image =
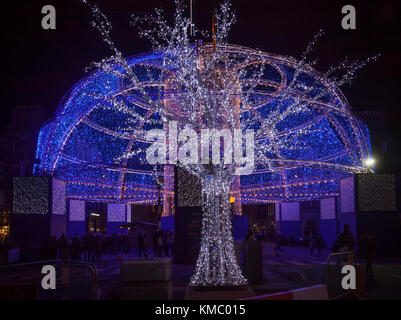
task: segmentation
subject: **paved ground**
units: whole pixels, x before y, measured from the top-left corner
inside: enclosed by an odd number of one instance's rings
[[[289,290],[327,282],[328,278],[339,284],[341,280],[334,274],[341,275],[336,266],[328,274],[326,262],[330,252],[325,249],[319,257],[316,253],[312,256],[307,247],[284,247],[277,257],[265,248],[263,254],[263,283],[251,286],[257,295]],[[369,279],[366,283],[367,290],[364,296],[367,299],[396,299],[401,300],[401,259],[382,259],[374,260],[373,270],[376,276],[375,280]],[[122,255],[105,255],[101,263],[97,264],[98,276],[99,299],[120,299],[120,259],[138,259],[136,252]],[[182,265],[172,264],[173,299],[183,299],[186,288],[193,271],[193,265]],[[7,272],[0,272],[0,284],[3,278],[13,287],[14,278],[16,282],[29,279],[36,283],[42,263],[38,262],[34,267],[25,268],[25,267],[14,268],[10,265]],[[71,280],[74,284],[73,291],[75,297],[87,294],[84,289],[91,286],[86,273],[78,270],[88,270],[84,265],[82,269],[74,269],[75,273],[71,275]],[[362,264],[363,261],[356,261]]]
[[[289,290],[322,283],[327,275],[325,271],[327,256],[331,253],[325,249],[319,257],[317,253],[311,256],[308,248],[302,247],[284,247],[282,252],[279,252],[279,256],[275,256],[265,249],[263,255],[263,284],[251,286],[257,294],[263,294]],[[373,269],[376,275],[376,280],[369,280],[367,283],[367,291],[365,297],[368,299],[401,299],[401,260],[393,259],[380,259],[374,264]],[[119,264],[121,258],[137,258],[135,252],[121,256],[117,255],[108,255],[104,257],[103,262],[97,265],[99,277],[100,299],[119,299]],[[174,299],[183,299],[185,290],[193,270],[193,266],[189,265],[179,265],[173,264],[173,285],[174,291],[173,295]]]

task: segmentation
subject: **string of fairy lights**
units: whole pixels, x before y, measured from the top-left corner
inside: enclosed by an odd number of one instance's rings
[[[124,59],[111,37],[111,24],[98,7],[85,0],[81,0],[92,11],[92,23],[114,54],[92,65],[96,69],[73,87],[60,104],[56,116],[42,128],[38,139],[37,158],[41,161],[34,168],[37,175],[51,174],[67,182],[67,198],[134,204],[156,204],[159,200],[156,179],[164,176],[164,186],[161,192],[162,203],[174,203],[174,166],[155,168],[144,161],[146,151],[150,143],[144,140],[147,130],[154,128],[167,129],[169,121],[177,121],[179,130],[223,129],[253,129],[255,134],[254,155],[255,167],[252,174],[238,176],[235,164],[222,163],[213,165],[177,163],[182,169],[198,178],[201,185],[203,214],[201,248],[190,285],[241,285],[246,283],[235,257],[231,227],[230,197],[235,198],[235,203],[266,203],[337,196],[339,179],[356,172],[366,172],[371,170],[362,163],[370,154],[369,136],[365,125],[355,118],[339,87],[352,82],[357,71],[376,58],[353,62],[345,61],[323,73],[315,72],[310,55],[322,32],[318,33],[309,44],[299,60],[227,44],[227,37],[235,19],[228,1],[224,1],[216,15],[212,43],[192,42],[187,33],[190,27],[195,36],[204,33],[196,29],[185,15],[181,1],[176,0],[175,23],[169,26],[160,10],[155,10],[155,17],[132,17],[132,23],[139,31],[139,35],[151,41],[153,52]],[[187,151],[197,150],[197,141],[191,139],[186,146]],[[174,205],[169,205],[164,215],[174,215]]]

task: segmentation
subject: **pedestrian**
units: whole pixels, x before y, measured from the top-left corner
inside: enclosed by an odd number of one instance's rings
[[[88,253],[89,248],[88,239],[88,234],[84,234],[81,239],[82,240],[82,244],[83,258],[84,260],[89,261],[89,251]]]
[[[77,260],[81,260],[81,257],[82,243],[80,239],[78,234],[77,233],[72,241],[71,250],[72,248],[72,259]]]
[[[138,241],[138,252],[140,259],[142,256],[142,251],[144,254],[145,258],[147,258],[147,254],[145,244],[145,235],[140,231],[139,230],[137,239]]]
[[[318,250],[318,255],[321,256],[321,252],[322,250],[325,246],[325,242],[323,238],[320,233],[316,236],[316,246]]]
[[[309,240],[309,242],[310,254],[313,255],[314,249],[317,245],[317,237],[315,233],[311,233]]]
[[[366,270],[367,276],[373,278],[371,279],[375,279],[372,267],[372,261],[375,255],[376,243],[376,239],[372,232],[368,231],[367,233],[363,234],[359,242],[359,248],[361,255],[365,260],[366,264]]]
[[[89,235],[87,242],[88,246],[88,261],[96,262],[95,261],[96,255],[95,250],[96,252],[96,238],[93,232],[92,231]]]
[[[169,232],[168,234],[167,243],[168,241],[168,246],[170,251],[170,255],[173,256],[174,254],[174,243],[173,232]]]
[[[104,254],[108,254],[112,253],[110,251],[110,236],[106,236],[104,240]]]
[[[123,248],[124,253],[128,253],[129,251],[129,239],[125,234],[122,236]]]
[[[101,236],[102,235],[97,235],[95,239],[95,247],[96,263],[101,263],[103,248],[103,244],[102,246],[103,240]]]
[[[70,259],[72,259],[72,242],[73,240],[71,236],[68,236],[67,241],[67,257]]]
[[[154,257],[158,256],[158,244],[157,246],[158,240],[158,229],[154,231],[152,235],[152,240],[154,255]]]
[[[65,262],[67,261],[68,255],[68,249],[67,244],[68,246],[67,240],[64,233],[63,233],[58,241],[59,254],[59,258]]]
[[[164,252],[164,256],[167,257],[169,256],[169,252],[168,237],[168,230],[163,236],[163,244]]]
[[[158,257],[162,257],[163,245],[163,236],[162,231],[158,229],[157,238],[157,255]]]
[[[121,253],[122,252],[123,244],[123,239],[121,234],[119,234],[118,237],[118,253]]]
[[[283,250],[281,246],[281,237],[280,233],[276,232],[275,231],[272,235],[272,240],[274,241],[275,247],[275,255],[278,256],[279,256],[278,250],[282,252]]]
[[[116,233],[113,233],[111,239],[112,239],[111,243],[112,247],[112,252],[113,254],[117,254],[118,248],[118,238]]]
[[[350,230],[350,226],[347,224],[345,224],[343,233],[340,233],[334,245],[333,246],[333,251],[338,252],[343,252],[350,251],[354,250],[355,246],[355,240]]]

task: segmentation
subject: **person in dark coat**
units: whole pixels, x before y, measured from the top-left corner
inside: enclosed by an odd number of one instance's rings
[[[157,237],[157,255],[158,257],[162,257],[163,245],[163,234],[161,230],[158,230]]]
[[[95,255],[96,247],[96,238],[93,232],[92,231],[89,235],[87,242],[88,244],[88,261],[90,261],[95,262],[95,258],[96,254]]]
[[[355,247],[355,240],[350,230],[350,226],[346,223],[344,226],[344,232],[338,235],[338,237],[333,246],[333,251],[336,252],[340,252],[353,251]]]
[[[167,257],[169,256],[169,249],[168,236],[168,232],[163,235],[163,242],[164,252],[164,256]]]
[[[123,248],[123,237],[120,233],[118,236],[118,253],[121,253]]]
[[[72,253],[72,259],[77,260],[81,260],[81,256],[82,244],[78,234],[77,233],[72,241],[71,249]]]
[[[124,234],[122,237],[123,247],[123,251],[124,253],[128,253],[129,251],[129,238]]]
[[[72,244],[73,240],[71,236],[68,236],[67,241],[67,249],[68,247],[67,251],[68,249],[67,255],[69,259],[72,259]]]
[[[102,256],[103,250],[103,240],[101,235],[97,235],[95,238],[95,249],[96,263],[101,263]]]
[[[360,253],[363,258],[365,258],[366,264],[366,272],[368,277],[374,278],[374,275],[371,263],[375,255],[376,243],[376,239],[372,232],[368,231],[370,232],[363,234],[359,242],[359,247]]]
[[[157,245],[158,241],[158,230],[155,230],[152,235],[152,240],[154,255],[154,257],[158,256],[158,249]]]
[[[320,233],[316,236],[315,244],[316,242],[316,246],[318,250],[318,255],[321,256],[321,252],[322,250],[325,246],[326,245],[324,240]]]
[[[141,231],[139,232],[138,233],[138,238],[137,236],[138,244],[138,252],[140,259],[142,256],[142,252],[143,252],[146,259],[147,255],[145,244],[145,236]]]
[[[88,236],[89,235],[85,234],[81,237],[82,244],[82,248],[83,258],[84,260],[89,261],[89,251]]]
[[[314,249],[317,245],[316,244],[317,237],[316,234],[311,232],[310,235],[309,240],[309,244],[310,254],[313,255]]]
[[[117,254],[118,252],[118,237],[116,233],[113,233],[111,237],[111,244],[112,250],[112,254]]]
[[[68,258],[68,245],[67,238],[66,238],[64,233],[63,233],[58,241],[59,254],[59,258],[65,262]]]
[[[174,236],[173,232],[168,231],[170,232],[168,232],[167,240],[167,244],[170,251],[170,255],[173,256],[174,256]]]

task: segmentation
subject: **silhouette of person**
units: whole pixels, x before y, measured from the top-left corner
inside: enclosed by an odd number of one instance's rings
[[[359,242],[360,247],[359,248],[362,257],[365,258],[366,264],[366,272],[368,277],[375,278],[371,264],[375,254],[376,243],[376,239],[372,232],[368,232],[364,234],[363,234]]]
[[[138,234],[137,241],[138,239],[138,253],[140,258],[142,257],[142,253],[144,253],[144,256],[147,257],[147,254],[145,246],[145,235],[140,231]]]

